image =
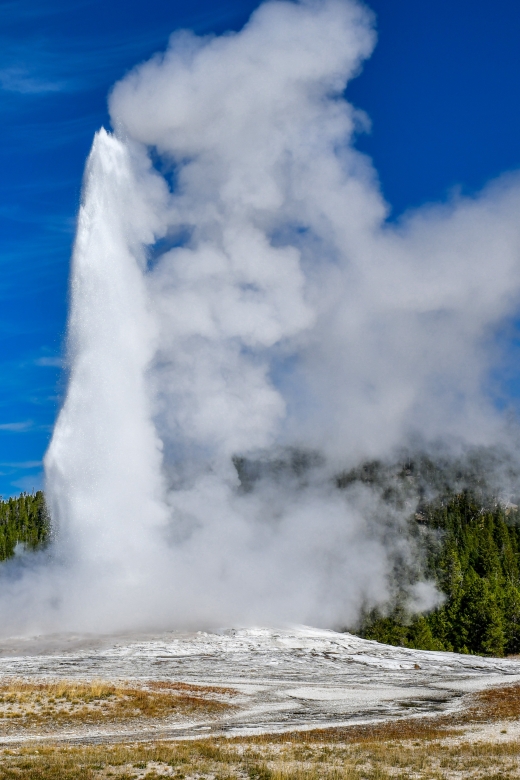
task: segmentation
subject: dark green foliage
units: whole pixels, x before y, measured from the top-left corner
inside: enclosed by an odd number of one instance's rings
[[[33,494],[22,493],[19,497],[6,500],[0,499],[0,560],[4,560],[13,556],[17,544],[22,544],[26,548],[35,550],[43,546],[48,539],[50,530],[48,514],[46,508],[43,491],[39,491]]]
[[[439,589],[445,596],[444,604],[428,614],[412,617],[404,610],[405,597],[397,598],[397,604],[389,616],[383,616],[375,610],[365,617],[362,636],[391,644],[424,649],[434,649],[499,656],[520,652],[520,518],[517,510],[508,510],[499,505],[483,506],[468,493],[464,492],[436,505],[424,507],[417,513],[415,522],[424,527],[427,547],[427,574],[436,580]]]

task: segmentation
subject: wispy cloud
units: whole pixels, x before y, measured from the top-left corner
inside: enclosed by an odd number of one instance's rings
[[[60,117],[28,122],[26,116],[20,118],[18,122],[11,122],[3,128],[3,137],[8,144],[10,149],[26,155],[29,148],[33,154],[37,150],[47,150],[71,144],[76,144],[83,139],[89,143],[93,134],[106,119],[101,112],[96,114],[92,113],[70,118]],[[33,182],[19,182],[20,187],[26,188],[33,185]],[[62,181],[51,181],[51,187],[62,186]],[[45,179],[44,186],[49,187],[49,182]],[[77,178],[73,181],[77,185]]]
[[[155,51],[164,49],[171,29],[159,21],[139,30],[122,27],[116,32],[108,29],[96,35],[83,34],[76,21],[73,30],[69,28],[71,11],[88,10],[91,0],[79,0],[67,3],[60,0],[38,3],[22,1],[4,3],[0,1],[0,14],[5,30],[0,37],[0,91],[17,96],[41,96],[63,93],[79,92],[103,85],[107,88],[129,68],[141,59],[146,59]],[[204,33],[216,25],[231,22],[237,10],[225,4],[221,8],[194,14],[189,11],[184,15],[176,15],[175,27],[184,27]],[[56,26],[51,35],[41,35],[41,26],[34,22],[40,17],[55,15],[62,17],[65,11],[69,20],[67,24]]]
[[[0,431],[15,432],[25,432],[30,430],[33,426],[33,420],[27,420],[25,421],[16,422],[0,423]]]
[[[164,31],[153,31],[139,35],[134,34],[115,39],[113,35],[71,40],[62,37],[47,39],[38,38],[33,36],[14,42],[6,36],[0,37],[0,91],[30,96],[83,91],[104,83],[110,84],[118,70],[124,70],[138,58],[148,56],[153,49],[163,47],[166,41]]]
[[[31,95],[52,93],[66,91],[68,87],[67,82],[63,80],[55,80],[35,75],[28,70],[22,67],[13,66],[0,69],[0,88],[5,91]]]
[[[35,359],[35,365],[45,367],[63,367],[63,359],[58,356],[46,356]]]
[[[43,231],[35,231],[23,241],[13,241],[0,242],[0,300],[5,300],[8,295],[10,304],[16,299],[22,299],[29,288],[31,292],[38,289],[42,295],[51,290],[56,291],[56,269],[66,273],[71,251],[72,239],[72,233],[51,233]]]
[[[4,92],[30,96],[46,95],[69,91],[74,91],[76,85],[73,74],[76,69],[70,67],[66,51],[61,51],[58,42],[50,40],[38,40],[31,38],[24,40],[13,40],[3,35],[0,39],[0,89]]]
[[[18,469],[30,469],[39,468],[43,465],[41,460],[35,460],[33,461],[9,462],[1,462],[0,467],[4,467]]]
[[[36,474],[27,475],[15,480],[11,483],[13,487],[26,492],[32,492],[43,488],[43,472],[35,473]]]
[[[23,0],[7,0],[4,2],[0,2],[0,11],[4,24],[26,22],[30,19],[39,19],[63,13],[64,9],[69,12],[83,8],[89,5],[90,0],[81,0],[62,2],[55,0],[51,2],[43,2],[36,3]]]

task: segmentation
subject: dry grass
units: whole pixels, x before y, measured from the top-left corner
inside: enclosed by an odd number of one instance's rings
[[[87,682],[60,681],[50,682],[37,682],[21,680],[9,680],[0,685],[0,735],[27,730],[47,731],[69,726],[124,722],[135,719],[166,719],[171,716],[216,715],[228,710],[232,706],[228,700],[234,692],[230,690],[168,682],[151,683],[145,686],[114,684],[101,681]]]
[[[469,726],[518,720],[520,713],[520,685],[512,685],[482,692],[471,697],[470,706],[464,714],[437,718],[413,718],[368,726],[229,739],[219,738],[191,741],[106,745],[74,747],[30,745],[12,750],[0,750],[0,780],[106,780],[155,780],[166,777],[183,780],[497,780],[520,779],[520,742],[517,738],[479,742],[463,732]],[[71,697],[89,704],[111,699],[114,687],[101,683],[48,689],[57,699]],[[230,698],[234,692],[224,689],[207,689],[175,683],[159,684],[149,687],[153,693],[215,701],[220,697]],[[25,694],[24,683],[19,686],[19,694]]]
[[[288,742],[310,743],[328,741],[332,743],[355,743],[385,741],[438,740],[461,735],[465,728],[473,724],[492,723],[498,721],[516,720],[520,718],[520,682],[510,685],[505,685],[473,694],[469,699],[469,706],[457,713],[432,717],[418,717],[340,728],[319,729],[274,735],[260,735],[250,739],[260,744],[267,739],[270,743],[277,742],[282,744]]]
[[[486,690],[474,695],[472,704],[466,716],[475,722],[480,722],[492,720],[501,720],[516,719],[520,717],[520,683],[510,685],[505,685],[495,688]]]
[[[154,744],[77,747],[32,747],[0,752],[0,780],[11,780],[22,777],[27,780],[103,780],[110,777],[119,780],[155,780],[166,777],[189,780],[445,780],[503,780],[520,777],[519,765],[520,743],[515,741],[498,744],[478,744],[467,742],[448,744],[440,740],[390,741],[381,740],[346,743],[323,740],[305,744],[297,741],[281,743],[265,740],[263,744],[247,739],[228,741],[222,738],[189,742],[165,742]]]
[[[346,744],[384,741],[429,740],[437,740],[459,735],[463,733],[460,723],[450,716],[440,717],[434,718],[424,718],[402,719],[378,723],[346,727],[333,727],[321,729],[255,736],[250,738],[251,743],[262,744],[267,741],[271,744],[310,744],[327,742],[333,744],[339,743]]]

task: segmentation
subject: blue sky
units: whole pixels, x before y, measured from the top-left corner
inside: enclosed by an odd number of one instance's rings
[[[190,4],[166,0],[93,1],[89,0],[0,0],[0,264],[0,494],[5,496],[41,486],[41,462],[64,388],[59,362],[65,334],[68,268],[83,167],[94,131],[107,122],[106,97],[111,85],[135,64],[164,47],[171,31],[184,26],[201,33],[240,28],[258,3],[251,0],[193,0]],[[512,0],[375,0],[369,4],[376,14],[379,42],[374,55],[347,91],[348,98],[372,117],[372,132],[358,139],[358,147],[372,156],[394,219],[407,209],[432,200],[446,199],[455,188],[471,193],[502,172],[520,168],[520,5]],[[516,393],[515,366],[511,366],[510,393]]]

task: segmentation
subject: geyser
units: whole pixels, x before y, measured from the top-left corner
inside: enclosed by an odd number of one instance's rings
[[[390,459],[404,449],[440,447],[459,455],[472,448],[499,446],[514,453],[503,419],[489,392],[489,379],[499,360],[496,331],[518,311],[520,291],[520,181],[512,176],[494,183],[476,197],[418,210],[392,225],[370,161],[354,149],[353,138],[368,120],[344,98],[345,86],[375,45],[372,16],[364,7],[348,0],[264,3],[240,33],[200,38],[187,32],[173,34],[166,52],[139,66],[114,87],[109,100],[114,133],[98,132],[87,166],[72,267],[68,390],[45,461],[48,503],[58,532],[49,554],[12,576],[5,573],[1,599],[3,631],[108,630],[235,624],[304,622],[324,626],[352,625],[361,607],[385,602],[392,559],[411,560],[414,553],[398,530],[410,506],[391,508],[369,487],[356,484],[338,491],[333,476],[367,459]],[[409,594],[419,608],[435,603],[434,589],[424,582]],[[244,462],[255,478],[244,478]]]

